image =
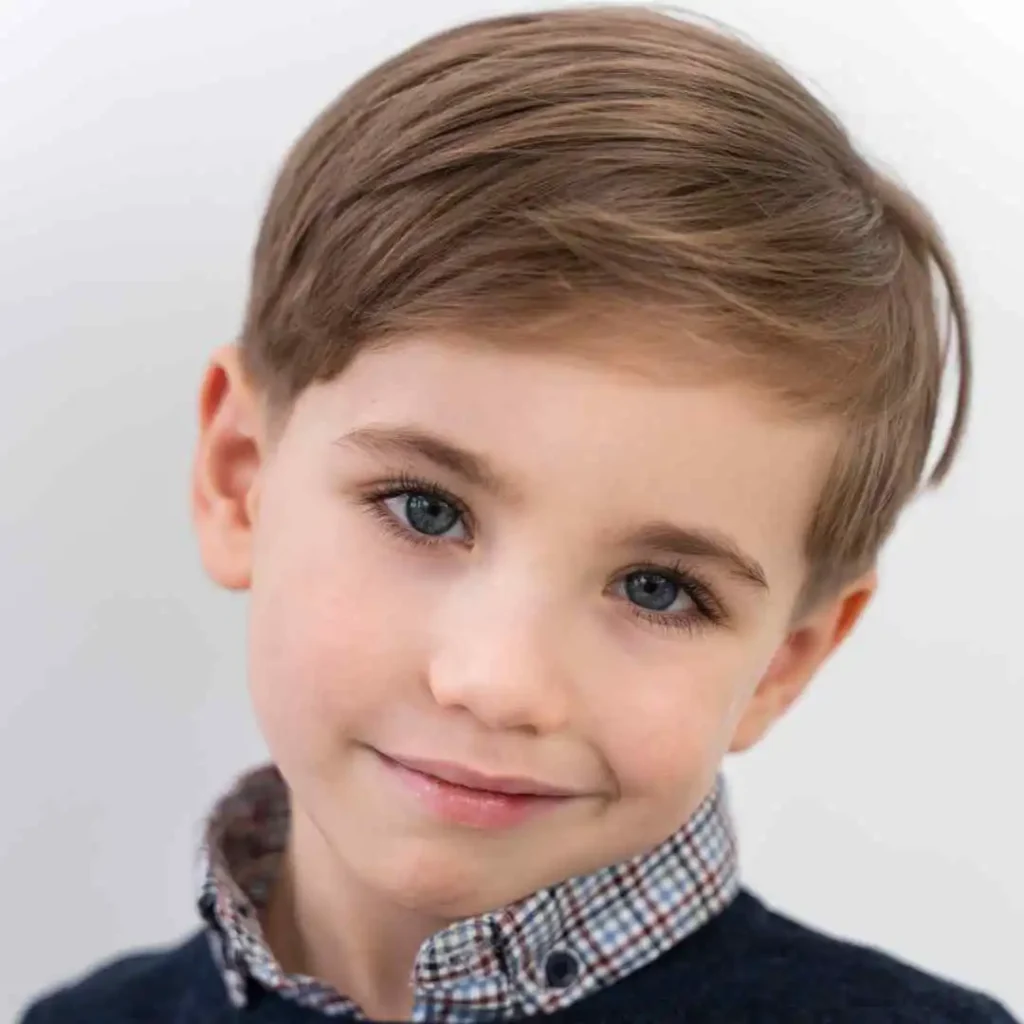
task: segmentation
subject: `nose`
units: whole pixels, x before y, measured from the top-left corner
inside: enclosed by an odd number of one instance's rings
[[[497,604],[494,600],[482,600],[471,610],[449,615],[437,638],[429,668],[429,686],[435,702],[441,707],[465,710],[489,730],[516,730],[548,735],[565,728],[570,716],[572,693],[564,628],[548,610],[523,608],[526,602]]]

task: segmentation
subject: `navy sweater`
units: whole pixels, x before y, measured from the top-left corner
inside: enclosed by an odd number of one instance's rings
[[[999,1024],[1015,1024],[1009,1014],[990,999],[920,972],[880,953],[828,938],[771,912],[749,893],[742,893],[726,911],[644,969],[548,1018],[558,1024],[669,1024]],[[206,937],[200,933],[175,949],[124,958],[36,1003],[21,1024],[326,1024],[328,1018],[265,992],[256,993],[245,1010],[233,1009],[212,958]]]

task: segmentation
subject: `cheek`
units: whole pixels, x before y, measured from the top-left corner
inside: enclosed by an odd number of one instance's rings
[[[730,641],[709,641],[703,649],[696,647],[664,670],[646,672],[627,693],[602,702],[606,710],[598,727],[605,737],[603,749],[625,797],[636,796],[674,802],[699,799],[710,787],[727,750],[737,722],[755,684],[760,661],[739,643]],[[629,714],[622,715],[622,700],[628,700]]]
[[[408,678],[414,637],[406,627],[400,581],[381,579],[379,562],[363,531],[343,528],[340,517],[311,507],[303,515],[293,504],[286,518],[265,517],[261,525],[266,543],[257,545],[249,618],[250,684],[255,711],[272,752],[301,745],[311,757],[348,736],[358,734],[386,703],[393,686]]]

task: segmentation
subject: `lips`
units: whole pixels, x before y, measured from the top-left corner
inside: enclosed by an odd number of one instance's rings
[[[446,783],[484,794],[502,794],[512,796],[522,796],[562,798],[576,795],[573,791],[531,778],[520,776],[494,775],[478,771],[450,762],[382,755],[404,768]]]
[[[451,763],[412,758],[398,758],[375,752],[385,777],[423,813],[446,824],[477,829],[501,830],[514,828],[533,818],[572,802],[569,798],[576,795],[566,790],[532,778],[491,775]]]

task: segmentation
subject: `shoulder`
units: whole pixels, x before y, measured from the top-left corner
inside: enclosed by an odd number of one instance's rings
[[[797,976],[821,989],[828,985],[838,1006],[849,1011],[853,1020],[874,1012],[880,1020],[907,1021],[926,1021],[930,1024],[1015,1024],[1009,1014],[989,997],[917,968],[876,948],[850,942],[825,934],[771,910],[761,904],[761,923],[753,934],[766,956],[782,957]]]
[[[661,975],[659,987],[670,984],[675,991],[700,994],[701,1006],[735,1021],[848,1022],[860,1024],[1017,1024],[1007,1011],[989,997],[920,970],[881,951],[832,937],[773,911],[748,892],[743,892],[721,916],[709,923],[664,958],[653,973]]]
[[[87,974],[41,997],[25,1011],[20,1024],[176,1024],[187,1021],[197,1024],[205,1019],[198,1008],[204,1000],[215,1006],[221,993],[217,988],[218,980],[205,934],[198,933],[175,947],[137,952],[103,964]]]

